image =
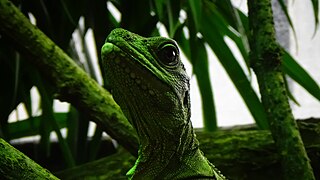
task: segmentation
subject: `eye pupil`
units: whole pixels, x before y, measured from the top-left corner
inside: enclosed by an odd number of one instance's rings
[[[167,44],[163,46],[162,46],[159,51],[158,53],[158,57],[161,62],[166,65],[170,66],[174,66],[178,63],[179,59],[178,55],[179,56],[177,47],[172,44]]]

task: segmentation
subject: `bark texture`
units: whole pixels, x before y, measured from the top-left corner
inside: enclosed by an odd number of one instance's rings
[[[1,179],[21,179],[25,180],[44,179],[53,179],[51,180],[58,179],[58,178],[53,175],[47,170],[43,168],[32,160],[16,149],[2,139],[0,137],[0,175]]]
[[[237,130],[234,129],[215,132],[196,132],[200,143],[200,147],[203,151],[206,157],[218,167],[224,174],[228,178],[234,180],[280,180],[282,172],[281,168],[280,159],[275,144],[269,131],[265,130],[253,130],[252,128],[248,130]],[[118,153],[84,165],[55,174],[62,179],[98,179],[126,179],[125,173],[131,168],[135,161],[135,157],[124,151],[117,152]],[[316,179],[320,179],[320,120],[311,119],[309,120],[299,122],[300,131],[309,156],[310,156]]]
[[[267,113],[270,129],[278,151],[280,156],[283,174],[283,179],[298,180],[303,179],[308,180],[314,178],[310,164],[294,118],[291,111],[284,82],[284,78],[281,69],[281,64],[282,52],[280,46],[276,43],[271,4],[270,0],[262,0],[258,1],[248,1],[250,34],[249,39],[251,50],[250,59],[252,67],[257,77],[262,98],[262,102]]]
[[[216,132],[204,132],[197,130],[197,136],[200,142],[201,148],[208,159],[216,165],[229,179],[240,180],[260,180],[281,179],[281,170],[280,159],[270,132],[265,130],[255,130],[251,127],[247,128],[240,127],[227,130],[223,130]],[[58,178],[65,179],[126,179],[125,173],[131,168],[135,161],[135,157],[126,151],[120,150],[118,153],[87,164],[76,167],[56,174]],[[0,138],[0,177],[15,179],[45,179],[54,179],[55,177],[49,174],[49,172],[42,168],[27,157],[2,140]],[[307,151],[312,163],[316,179],[320,179],[320,119],[309,119],[298,123],[301,135]]]
[[[57,91],[57,98],[63,101],[69,102],[87,115],[98,124],[100,124],[107,133],[119,142],[123,146],[133,154],[137,154],[138,144],[138,139],[134,130],[125,117],[118,106],[114,101],[110,93],[105,90],[95,81],[91,78],[66,54],[42,32],[38,28],[31,24],[29,20],[8,0],[0,0],[0,33],[9,37],[18,45],[19,50],[34,58],[28,58],[32,64],[34,64],[52,84]]]

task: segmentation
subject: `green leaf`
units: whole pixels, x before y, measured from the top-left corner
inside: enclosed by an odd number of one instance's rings
[[[151,1],[153,2],[155,8],[154,9],[154,10],[157,15],[159,20],[162,21],[164,20],[164,12],[165,14],[164,9],[164,4],[166,3],[163,3],[167,0],[155,0]]]
[[[179,21],[180,5],[177,1],[171,1],[167,0],[166,3],[166,7],[168,18],[168,23],[164,23],[168,31],[169,35],[169,37],[173,38],[176,31],[179,27],[181,23]]]
[[[202,1],[200,0],[188,0],[189,6],[191,10],[192,17],[194,22],[196,31],[198,32],[199,30],[200,25],[199,25],[200,23],[202,7]]]
[[[74,31],[77,27],[80,16],[83,15],[85,7],[85,0],[66,0],[62,1],[50,0],[41,0],[39,1],[22,1],[22,10],[26,13],[31,12],[34,16],[36,20],[37,26],[56,43],[64,50],[67,52],[70,40]],[[73,4],[77,4],[77,8],[71,8],[75,5]]]
[[[21,102],[25,102],[25,106],[28,114],[31,114],[31,108],[30,103],[27,102],[30,100],[30,90],[34,83],[30,81],[30,78],[33,74],[33,70],[31,65],[24,61],[22,56],[15,50],[16,45],[13,44],[10,40],[3,36],[0,40],[0,83],[2,84],[2,88],[0,90],[1,97],[0,98],[0,107],[1,111],[0,116],[0,129],[7,125],[8,116]],[[7,140],[6,131],[0,130],[0,136]]]
[[[77,142],[77,146],[78,152],[76,157],[78,165],[79,164],[81,164],[87,161],[88,155],[88,144],[87,140],[88,140],[87,136],[89,128],[89,121],[87,116],[83,113],[78,111],[78,119]],[[81,151],[78,150],[81,149]]]
[[[293,59],[291,55],[286,52],[285,52],[283,56],[282,68],[285,74],[286,73],[288,75],[299,84],[306,90],[314,97],[320,101],[320,90],[319,86],[316,82],[300,65]]]
[[[96,45],[97,50],[97,54],[101,54],[100,49],[100,47],[104,44],[107,33],[111,31],[113,29],[120,26],[116,19],[115,18],[109,11],[106,4],[106,1],[86,1],[87,3],[87,13],[85,13],[85,23],[86,29],[90,28],[93,30],[94,34],[94,38]]]
[[[145,1],[140,1],[124,0],[122,3],[126,4],[118,7],[120,8],[118,8],[121,13],[122,18],[121,19],[121,26],[126,29],[132,32],[134,32],[140,35],[144,36],[148,36],[153,32],[156,27],[158,20],[156,16],[152,16],[150,12],[150,8],[149,4]]]
[[[74,107],[71,105],[70,104],[69,111],[67,114],[67,118],[66,127],[68,131],[67,130],[67,135],[66,139],[71,152],[72,152],[73,155],[76,156],[78,151],[78,147],[77,142],[78,142],[79,118],[78,112],[75,107]]]
[[[233,55],[233,54],[225,42],[223,38],[223,34],[219,33],[220,28],[216,21],[215,14],[211,11],[205,9],[201,23],[201,32],[204,38],[216,55],[237,89],[255,120],[259,128],[263,129],[267,129],[268,127],[267,119],[266,114],[262,105],[258,97],[252,88],[244,72],[239,64]]]
[[[206,131],[213,131],[217,129],[217,123],[216,114],[213,95],[213,90],[212,90],[210,78],[208,66],[208,59],[206,49],[203,40],[197,36],[198,32],[195,26],[195,22],[194,18],[188,18],[186,23],[188,24],[189,36],[190,36],[188,40],[186,38],[183,31],[183,26],[180,26],[177,30],[175,36],[180,44],[182,49],[193,66],[193,72],[196,76],[199,88],[202,101],[202,107],[204,127]],[[187,13],[188,17],[195,17],[189,10]]]
[[[41,99],[42,117],[40,124],[40,132],[42,131],[41,128],[45,129],[43,133],[41,133],[41,137],[40,144],[42,140],[42,144],[45,149],[45,151],[49,156],[50,144],[51,142],[50,137],[51,129],[53,129],[56,134],[58,138],[59,144],[61,150],[66,163],[68,167],[74,167],[75,163],[69,147],[68,146],[66,141],[63,137],[61,133],[59,125],[54,117],[53,106],[53,90],[52,90],[50,85],[45,81],[42,78],[39,74],[34,74],[37,79],[37,85]]]
[[[202,108],[204,119],[204,127],[206,131],[215,131],[217,128],[217,121],[215,108],[214,101],[213,91],[211,85],[209,70],[208,59],[206,50],[204,44],[205,43],[198,38],[194,38],[196,39],[190,39],[190,46],[192,50],[191,52],[191,56],[193,64],[193,70],[195,74],[197,79],[202,101],[202,105],[203,109]]]
[[[39,133],[40,125],[40,121],[44,118],[41,116],[35,116],[37,117],[32,117],[25,119],[20,119],[19,121],[11,123],[8,124],[5,128],[9,135],[9,140],[23,138],[23,137],[32,136],[38,135],[40,132]],[[66,123],[67,113],[54,113],[53,115],[56,120],[60,128],[66,127]],[[50,129],[51,132],[54,129]]]
[[[288,97],[289,97],[289,99],[293,101],[296,105],[300,106],[300,104],[299,103],[293,95],[288,84],[288,82],[287,78],[284,78],[284,82]]]
[[[228,3],[215,3],[219,6],[218,7],[214,4],[211,2],[206,2],[205,7],[209,14],[210,12],[212,16],[211,18],[215,20],[215,25],[221,36],[225,36],[225,35],[232,39],[236,44],[245,62],[245,63],[249,73],[250,71],[250,67],[248,58],[249,46],[248,40],[246,35],[247,23],[247,18],[246,16],[242,22],[242,18],[243,13],[234,9],[232,5],[228,5]]]
[[[295,29],[292,22],[288,12],[287,7],[283,0],[278,0],[279,3],[286,17],[291,28],[292,29],[294,38],[296,41],[297,43],[297,38],[296,34]]]
[[[103,129],[101,127],[97,126],[95,130],[95,132],[93,136],[91,141],[90,142],[89,151],[89,155],[88,160],[90,161],[95,160],[98,154],[99,149],[101,144],[102,138],[101,140],[103,133]]]
[[[191,63],[191,56],[190,45],[189,41],[186,37],[185,32],[184,34],[183,28],[185,27],[184,24],[180,24],[182,25],[179,28],[178,27],[174,36],[174,38],[177,42],[178,43],[180,48],[183,52],[187,58]]]
[[[315,24],[315,29],[314,36],[316,32],[319,24],[319,1],[317,0],[311,0],[313,7],[314,14]]]
[[[240,25],[239,22],[241,23],[241,21],[239,21],[235,10],[236,10],[234,6],[233,6],[231,1],[229,0],[226,0],[222,1],[206,1],[206,7],[209,3],[211,9],[213,5],[211,4],[214,4],[214,9],[222,16],[229,26],[230,26],[235,29],[238,29],[239,25]]]
[[[231,28],[226,28],[225,31],[226,35],[232,39],[236,44],[245,62],[249,73],[250,71],[250,66],[248,56],[248,54],[250,50],[247,34],[248,24],[248,18],[239,10],[238,10],[231,5],[229,6],[230,12],[230,14],[233,14],[232,18],[233,16],[236,25],[234,30]],[[226,25],[227,27],[229,26],[227,25]]]

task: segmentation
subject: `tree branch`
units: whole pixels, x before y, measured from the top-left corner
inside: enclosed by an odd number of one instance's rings
[[[0,137],[0,170],[1,178],[8,179],[21,179],[25,180],[44,179],[58,179],[47,170],[43,168],[32,160],[16,149],[2,139]]]
[[[251,49],[250,56],[250,63],[257,77],[263,105],[266,112],[271,132],[277,148],[281,161],[283,174],[283,178],[292,180],[309,179],[307,180],[314,179],[313,171],[302,141],[294,118],[290,107],[285,86],[283,74],[281,68],[282,51],[275,38],[275,32],[273,22],[273,18],[271,6],[271,0],[248,0],[249,18],[249,22],[250,32],[249,41]]]
[[[280,162],[280,157],[277,152],[273,139],[269,131],[265,130],[245,130],[242,128],[239,130],[233,129],[214,132],[197,132],[197,137],[200,142],[200,147],[203,151],[206,157],[220,169],[228,179],[237,180],[251,179],[260,180],[281,179],[282,173]],[[124,151],[121,151],[113,155],[55,174],[62,179],[77,179],[81,178],[110,179],[126,179],[125,174],[131,168],[135,161],[135,157]],[[300,121],[299,126],[300,132],[305,143],[308,154],[311,159],[313,168],[317,179],[320,179],[320,120],[310,119],[311,120]]]
[[[125,117],[118,106],[114,101],[110,93],[103,89],[97,82],[92,79],[66,54],[42,32],[38,28],[31,24],[29,20],[8,0],[0,0],[0,33],[9,37],[16,43],[21,51],[33,57],[33,59],[29,58],[30,62],[38,68],[41,72],[50,81],[57,91],[60,100],[69,102],[80,110],[84,112],[94,121],[98,124],[101,125],[106,132],[115,139],[130,152],[133,154],[137,154],[138,144],[138,139],[134,130]]]

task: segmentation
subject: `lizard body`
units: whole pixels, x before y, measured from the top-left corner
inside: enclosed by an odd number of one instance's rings
[[[199,148],[199,143],[195,136],[190,119],[189,79],[185,71],[185,69],[180,59],[178,46],[174,40],[162,37],[157,37],[145,38],[125,30],[119,28],[112,31],[107,38],[105,43],[102,48],[102,57],[106,80],[111,87],[111,91],[115,100],[120,106],[123,112],[135,129],[139,138],[139,147],[138,158],[135,164],[127,174],[129,179],[224,179],[224,177],[204,156]]]

